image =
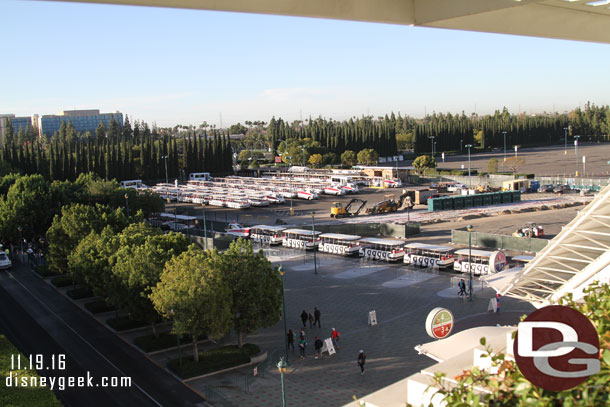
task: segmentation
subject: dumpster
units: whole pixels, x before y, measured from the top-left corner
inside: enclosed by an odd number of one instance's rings
[[[447,197],[443,199],[443,210],[450,210],[454,209],[454,197]]]
[[[504,203],[511,203],[512,201],[512,192],[510,191],[500,192],[501,196],[501,202]]]
[[[469,196],[464,196],[464,208],[469,208],[474,206],[474,196],[476,195],[467,195]]]
[[[454,209],[463,209],[464,207],[465,200],[465,196],[455,196],[454,198],[453,196],[453,201]]]
[[[481,194],[483,199],[483,206],[487,206],[492,204],[492,197],[491,193],[483,193],[485,194]]]
[[[444,198],[436,198],[432,199],[428,199],[428,210],[431,211],[437,211],[442,210],[442,202]]]
[[[494,192],[496,193],[492,193],[492,203],[494,204],[498,204],[502,203],[502,198],[501,196],[502,192]]]
[[[513,202],[520,202],[521,200],[521,192],[519,191],[513,191],[511,192],[512,194]]]
[[[475,194],[477,195],[473,195],[473,206],[476,207],[483,206],[483,198],[481,194]]]

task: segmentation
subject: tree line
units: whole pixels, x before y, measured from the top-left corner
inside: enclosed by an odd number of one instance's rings
[[[63,122],[58,132],[49,138],[45,137],[28,137],[32,132],[31,127],[20,129],[15,136],[10,120],[6,118],[3,139],[3,147],[0,153],[0,167],[4,173],[15,170],[25,174],[40,174],[48,180],[76,180],[79,174],[91,172],[104,179],[143,179],[147,180],[158,179],[183,177],[192,172],[228,173],[232,171],[232,150],[228,135],[223,135],[215,130],[190,131],[176,138],[169,129],[152,129],[144,122],[140,123],[136,121],[132,126],[127,116],[123,127],[114,118],[107,127],[101,121],[93,135],[89,132],[81,133],[76,131],[71,121]]]

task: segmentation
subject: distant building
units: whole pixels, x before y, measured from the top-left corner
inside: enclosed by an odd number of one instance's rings
[[[38,115],[33,115],[30,117],[25,116],[23,117],[17,117],[13,114],[0,114],[0,138],[2,142],[2,147],[4,144],[4,135],[6,118],[10,121],[14,132],[16,136],[20,129],[27,130],[28,126],[33,127],[37,127]]]
[[[71,121],[77,132],[83,133],[87,131],[94,133],[101,120],[108,129],[111,120],[117,121],[122,128],[123,124],[123,114],[119,112],[111,113],[102,113],[98,110],[68,110],[56,115],[43,115],[38,120],[38,127],[40,135],[52,136],[55,132],[59,131],[62,122],[66,122]]]

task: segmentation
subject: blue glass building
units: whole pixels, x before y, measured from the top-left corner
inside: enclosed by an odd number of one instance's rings
[[[39,120],[39,127],[41,135],[51,136],[60,129],[61,123],[71,121],[76,131],[82,133],[87,131],[94,133],[101,120],[108,129],[111,120],[115,120],[122,128],[123,124],[123,116],[121,112],[109,113],[99,113],[99,110],[82,110],[80,111],[64,111],[62,115],[43,115]]]

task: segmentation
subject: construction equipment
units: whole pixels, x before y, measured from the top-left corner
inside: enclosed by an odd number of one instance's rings
[[[513,234],[513,236],[518,237],[525,237],[529,238],[533,237],[538,238],[543,237],[544,233],[543,227],[538,225],[534,222],[527,222],[525,227],[518,229]]]
[[[415,192],[413,191],[409,191],[403,190],[403,192],[399,198],[398,201],[398,209],[403,209],[403,204],[405,210],[407,209],[412,210],[415,204],[414,201]]]
[[[372,207],[366,209],[366,214],[376,214],[392,212],[396,212],[398,209],[398,202],[394,199],[394,195],[385,195],[383,201],[377,203]]]
[[[331,208],[331,212],[330,214],[331,218],[337,218],[344,217],[357,216],[364,207],[368,201],[357,198],[352,198],[348,204],[344,206],[341,202],[334,202]]]

